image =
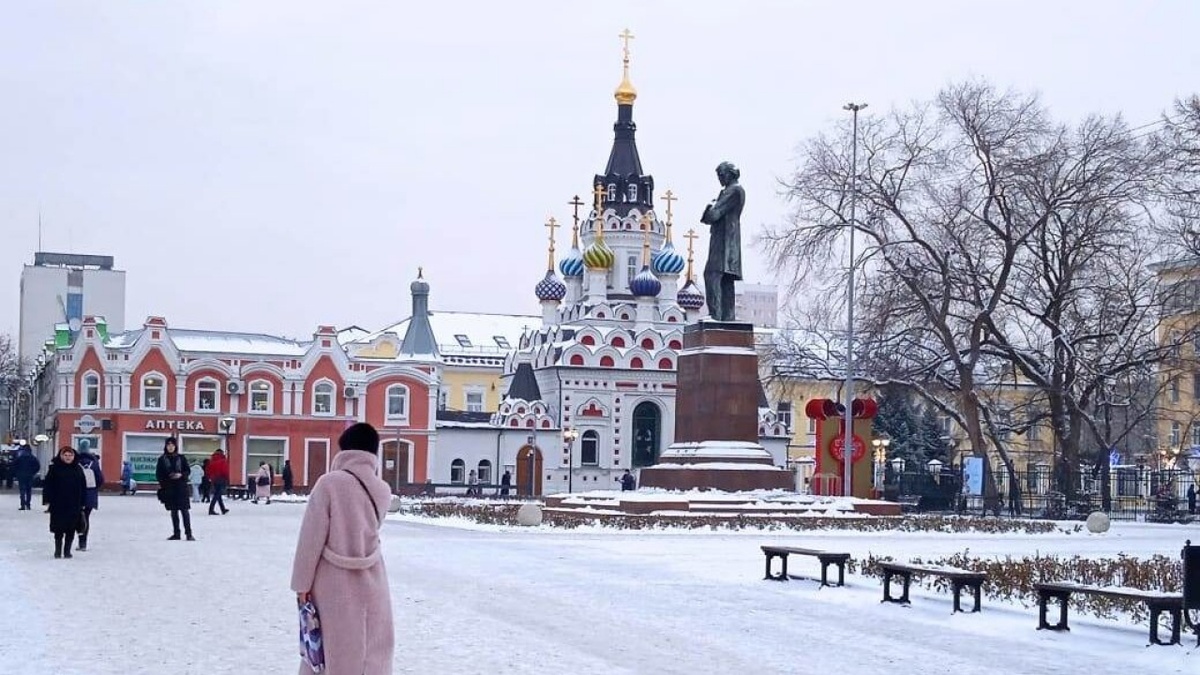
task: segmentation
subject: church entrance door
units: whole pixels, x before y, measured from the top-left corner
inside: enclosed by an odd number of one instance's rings
[[[539,496],[542,492],[542,480],[543,460],[542,453],[535,446],[525,445],[518,451],[516,466],[516,489],[518,495],[529,496]]]
[[[633,468],[651,466],[657,463],[660,453],[662,417],[661,409],[654,402],[644,401],[635,407],[633,414],[633,432],[634,446],[632,462]]]

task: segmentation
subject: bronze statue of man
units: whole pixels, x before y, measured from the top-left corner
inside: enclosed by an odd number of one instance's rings
[[[740,218],[745,202],[745,192],[737,182],[741,173],[731,162],[723,162],[715,169],[722,189],[717,198],[706,207],[701,219],[702,223],[710,225],[709,253],[704,272],[706,301],[711,319],[718,321],[735,321],[735,281],[742,279],[740,232]]]

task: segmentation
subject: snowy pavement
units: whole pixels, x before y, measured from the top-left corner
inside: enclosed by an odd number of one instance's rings
[[[1117,524],[1108,535],[987,536],[898,533],[622,533],[488,527],[394,515],[385,526],[384,549],[390,573],[397,630],[396,672],[417,674],[506,672],[523,674],[730,673],[952,673],[959,675],[1070,673],[1198,673],[1200,653],[1189,647],[1145,647],[1147,627],[1072,615],[1072,633],[1036,632],[1036,610],[985,600],[983,614],[950,616],[950,596],[915,588],[910,608],[881,604],[879,581],[853,576],[847,589],[819,589],[813,582],[764,582],[760,544],[778,542],[841,548],[857,555],[932,556],[968,550],[977,555],[1020,555],[1038,552],[1095,556],[1177,554],[1185,536],[1200,539],[1195,528]],[[224,673],[293,673],[297,667],[294,598],[288,588],[292,548],[303,505],[277,503],[266,507],[235,501],[227,517],[194,512],[196,542],[168,542],[170,519],[153,498],[104,496],[93,520],[92,549],[69,560],[54,560],[45,514],[18,511],[15,493],[0,496],[0,673],[70,675]],[[792,572],[816,572],[816,564],[798,560]]]

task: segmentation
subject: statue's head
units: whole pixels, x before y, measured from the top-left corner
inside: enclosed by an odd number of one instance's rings
[[[715,171],[722,186],[726,186],[738,180],[740,176],[740,171],[730,162],[726,161],[719,164]]]

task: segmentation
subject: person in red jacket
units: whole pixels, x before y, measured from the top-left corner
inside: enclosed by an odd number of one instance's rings
[[[206,471],[206,475],[212,485],[212,493],[208,513],[213,516],[219,503],[222,515],[228,512],[222,497],[229,483],[229,464],[223,450],[219,449],[214,452],[209,461]]]

